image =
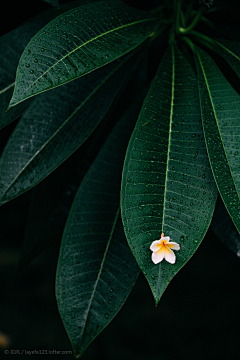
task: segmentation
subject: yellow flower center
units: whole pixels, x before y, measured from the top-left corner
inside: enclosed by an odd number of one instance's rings
[[[166,245],[167,241],[168,240],[162,240],[161,245],[165,247],[166,246],[168,245]]]

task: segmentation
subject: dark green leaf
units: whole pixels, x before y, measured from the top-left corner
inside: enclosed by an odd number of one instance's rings
[[[41,0],[44,1],[54,7],[59,7],[59,0]]]
[[[82,166],[81,159],[77,156],[72,156],[66,161],[48,177],[37,186],[33,190],[31,197],[26,225],[24,235],[24,240],[22,248],[21,257],[19,260],[19,269],[26,269],[30,262],[32,261],[43,252],[48,253],[50,248],[54,248],[58,251],[66,220],[75,194],[77,189],[76,184],[79,186],[80,181],[83,170],[86,168]],[[78,165],[76,168],[76,162]]]
[[[20,116],[25,110],[29,105],[32,100],[25,101],[14,108],[6,112],[9,102],[12,96],[15,83],[15,78],[17,66],[21,55],[24,49],[30,40],[46,23],[46,21],[38,21],[38,22],[25,25],[18,28],[4,35],[0,39],[0,129],[2,128]]]
[[[71,209],[64,232],[62,242],[58,266],[56,284],[56,293],[60,314],[71,341],[75,355],[83,353],[86,348],[112,319],[122,306],[130,292],[140,271],[126,241],[121,221],[119,201],[122,168],[127,144],[136,118],[140,108],[139,103],[137,107],[131,108],[115,127],[100,152],[81,184]]]
[[[217,186],[224,203],[236,227],[240,232],[240,175],[240,127],[239,123],[240,111],[239,102],[240,104],[240,97],[228,82],[216,65],[214,61],[202,50],[198,49],[196,53],[196,60],[198,72],[200,97],[203,126],[208,153],[212,169]]]
[[[141,111],[139,118],[128,147],[124,166],[122,184],[122,198],[121,203],[124,228],[129,244],[138,263],[150,284],[156,303],[157,303],[172,278],[191,257],[201,242],[209,226],[214,209],[217,193],[207,155],[200,117],[200,112],[196,79],[189,65],[176,47],[169,47],[159,67]],[[176,252],[177,261],[174,265],[163,260],[160,264],[154,264],[151,259],[151,252],[149,248],[153,241],[160,239],[161,233],[171,237],[171,241],[181,244],[180,251]]]
[[[3,152],[0,162],[0,190],[1,203],[6,202],[26,191],[41,181],[77,149],[88,137],[104,117],[130,72],[135,67],[136,57],[130,54],[124,58],[108,65],[82,78],[46,93],[40,95],[30,106],[21,119],[10,138]]]
[[[16,79],[16,84],[13,96],[9,106],[12,107],[25,99],[52,88],[56,87],[86,74],[112,61],[133,49],[143,42],[154,30],[158,24],[159,20],[152,18],[150,13],[138,10],[118,1],[101,2],[103,1],[89,4],[69,11],[56,18],[40,31],[30,42],[24,51],[19,63]]]
[[[24,25],[27,23],[33,22],[46,19],[48,20],[48,22],[65,12],[77,7],[91,3],[97,0],[78,0],[76,1],[70,1],[61,5],[57,8],[50,8],[36,15],[29,19],[25,22],[22,24]]]
[[[70,9],[90,2],[90,0],[83,0],[68,3],[63,5],[58,9],[53,9],[43,12],[20,27],[4,35],[0,39],[0,129],[16,119],[27,109],[32,100],[30,99],[10,109],[6,112],[9,103],[12,96],[15,83],[15,77],[18,63],[24,49],[32,37],[52,19],[63,12]]]
[[[239,77],[240,77],[240,44],[239,42],[229,41],[230,40],[217,39],[216,42],[220,48],[221,55],[224,57],[229,64]]]
[[[143,95],[147,93],[145,88],[147,79],[148,63],[145,55],[138,67],[139,71],[136,72],[128,85],[124,90],[124,94],[99,125],[84,144],[51,174],[33,189],[24,236],[24,240],[21,255],[18,266],[19,271],[25,269],[31,261],[32,261],[43,252],[48,253],[51,248],[59,247],[66,220],[70,210],[76,192],[82,180],[114,126],[129,107],[130,104],[137,99],[143,100]]]
[[[240,257],[240,235],[227,211],[225,206],[221,199],[220,195],[217,201],[216,206],[210,227],[213,231],[224,244],[228,247],[239,257]]]

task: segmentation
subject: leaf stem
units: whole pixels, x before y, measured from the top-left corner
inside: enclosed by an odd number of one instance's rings
[[[208,14],[214,12],[222,11],[230,8],[229,4],[228,6],[224,5],[226,6],[222,5],[224,6],[215,6],[207,10],[207,12]],[[233,5],[236,6],[238,5]]]
[[[186,23],[188,22],[190,15],[191,13],[192,15],[193,4],[194,6],[195,0],[192,0],[188,6],[188,7],[185,14],[185,19]]]
[[[195,52],[195,47],[193,42],[187,37],[183,36],[181,39],[190,47],[193,52]]]
[[[202,12],[197,12],[197,15],[196,16],[190,25],[186,28],[180,27],[178,28],[178,32],[182,34],[188,34],[197,24],[200,20],[202,16]]]
[[[186,23],[183,11],[181,11],[181,23],[184,28],[186,27]]]
[[[166,5],[162,5],[158,7],[152,10],[151,9],[151,13],[155,15],[160,13],[165,6]]]
[[[203,16],[202,17],[200,20],[201,21],[211,28],[215,30],[216,29],[215,25],[212,21],[207,18]]]
[[[173,26],[170,30],[169,35],[169,44],[175,43],[175,34]]]
[[[162,27],[158,28],[155,32],[151,33],[149,36],[151,42],[161,35],[166,29],[167,29],[168,25],[166,22]]]
[[[219,51],[217,50],[217,46],[215,41],[211,38],[199,32],[192,30],[189,34],[189,35],[193,35],[199,43],[209,48],[213,51],[219,54]]]
[[[181,4],[182,0],[178,0],[180,1],[175,1],[174,12],[175,10],[175,19],[176,31],[178,34],[178,29],[180,28],[180,24],[181,8]]]

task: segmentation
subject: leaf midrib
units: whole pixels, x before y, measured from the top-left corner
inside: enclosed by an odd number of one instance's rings
[[[170,114],[169,131],[168,144],[168,148],[166,164],[167,164],[166,171],[165,181],[164,190],[164,194],[163,213],[162,230],[161,232],[163,233],[164,220],[165,214],[165,205],[166,201],[167,185],[169,168],[170,148],[171,137],[172,125],[173,112],[174,100],[174,93],[175,87],[174,89],[175,79],[175,60],[174,47],[172,44],[172,88],[171,105]]]
[[[9,89],[15,85],[15,82],[12,83],[6,87],[4,89],[0,90],[0,95],[5,92]]]
[[[101,264],[98,274],[91,297],[89,301],[89,304],[87,309],[85,313],[87,314],[85,321],[84,326],[82,330],[82,338],[85,331],[86,325],[92,303],[96,290],[103,268],[108,251],[113,235],[119,215],[120,211],[120,206],[118,206],[114,220],[111,230],[106,246]],[[87,344],[86,347],[88,346]]]
[[[216,113],[214,105],[212,99],[210,91],[208,84],[207,76],[206,76],[204,68],[202,63],[201,58],[198,52],[197,51],[199,61],[202,71],[206,85],[208,93],[211,103],[215,119],[215,121],[217,125],[219,135],[221,140],[222,146],[228,166],[234,186],[239,201],[240,203],[240,199],[239,195],[234,179],[229,162],[226,152],[222,137],[218,122]],[[216,184],[218,185],[217,181]]]
[[[222,44],[217,41],[215,42],[220,46],[226,51],[229,53],[238,60],[240,61],[240,59],[237,55],[227,48]]]
[[[57,66],[58,63],[62,62],[62,61],[73,53],[85,46],[91,42],[100,38],[101,37],[106,35],[112,32],[116,31],[125,27],[131,26],[148,21],[158,20],[156,19],[158,18],[150,18],[152,19],[147,19],[136,21],[132,23],[123,25],[116,28],[112,29],[97,36],[89,40],[81,45],[77,47],[73,50],[64,56],[60,59],[54,64],[50,67],[39,77],[26,89],[24,93],[26,94],[31,87],[36,84],[36,82],[49,72],[50,70],[56,66]],[[106,64],[110,62],[113,61],[111,60],[108,62],[106,62]],[[124,55],[125,53],[121,54]],[[129,51],[131,50],[130,48]]]

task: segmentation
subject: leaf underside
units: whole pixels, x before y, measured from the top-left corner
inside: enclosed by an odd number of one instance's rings
[[[189,65],[176,47],[169,47],[159,67],[141,111],[139,118],[128,147],[124,166],[122,182],[122,214],[125,231],[129,244],[138,263],[150,284],[156,303],[157,303],[171,279],[191,257],[201,242],[209,226],[216,200],[217,193],[207,155],[201,121],[196,79]],[[155,265],[151,259],[150,245],[155,240],[160,239],[161,233],[170,236],[171,240],[180,244],[180,251],[176,252],[177,262],[173,265],[165,261]]]
[[[210,161],[215,180],[220,194],[227,209],[236,227],[240,232],[240,171],[240,149],[240,127],[239,123],[240,111],[239,107],[240,97],[228,82],[216,65],[214,61],[202,50],[198,48],[196,61],[197,65],[198,73],[203,127]]]
[[[59,16],[48,24],[30,41],[21,58],[19,64],[16,77],[16,86],[9,107],[13,106],[27,98],[75,79],[84,75],[118,58],[141,44],[154,30],[158,24],[159,20],[152,18],[150,13],[138,10],[118,1],[104,2],[99,1],[69,11]]]
[[[91,342],[115,316],[125,301],[135,282],[140,270],[128,246],[123,230],[120,213],[119,200],[122,167],[128,140],[134,125],[133,121],[137,114],[135,109],[123,117],[113,130],[81,184],[71,209],[63,235],[57,273],[56,286],[56,292],[59,310],[64,324],[70,338],[75,354],[82,354],[86,348]]]

